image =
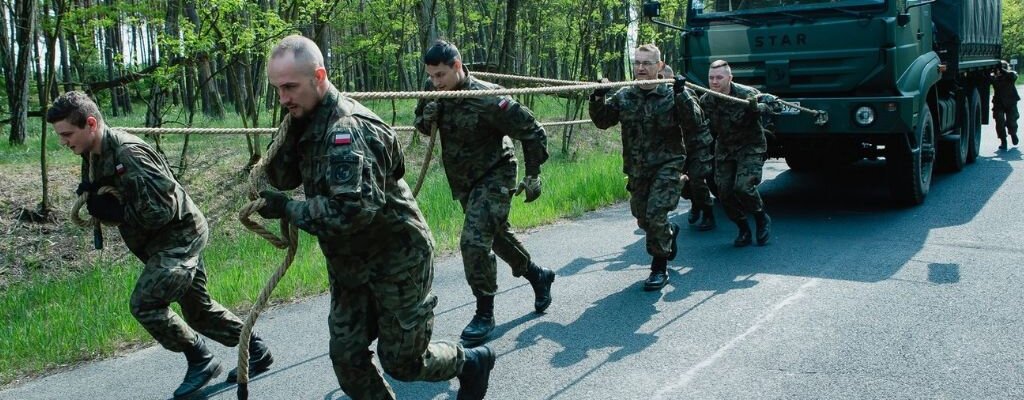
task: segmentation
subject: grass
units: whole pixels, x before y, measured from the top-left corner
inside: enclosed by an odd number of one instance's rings
[[[108,245],[108,250],[83,259],[75,273],[34,275],[0,290],[0,379],[0,386],[24,376],[38,374],[82,361],[109,356],[138,345],[152,343],[152,339],[130,315],[127,303],[142,264],[118,245]],[[200,206],[213,221],[210,244],[204,254],[212,297],[233,310],[247,311],[272,272],[276,269],[285,254],[242,228],[233,216],[246,200],[240,193],[244,180],[238,170],[247,157],[244,137],[194,136],[190,144],[194,164],[182,180]],[[510,221],[519,230],[574,216],[626,198],[620,155],[608,149],[607,142],[618,140],[616,133],[597,133],[591,128],[580,140],[583,148],[571,157],[558,154],[559,138],[557,131],[549,131],[552,159],[543,166],[543,195],[534,203],[524,204],[521,197],[514,198]],[[418,200],[432,230],[439,253],[457,249],[464,214],[452,198],[442,170],[437,163],[431,168]],[[328,290],[323,258],[314,238],[303,233],[295,262],[275,291],[273,299],[280,302],[322,293]],[[23,167],[37,162],[40,140],[33,134],[23,147],[0,144],[0,163]],[[74,179],[80,158],[59,147],[51,130],[46,149],[51,167]],[[541,121],[561,118],[562,110],[559,101],[537,98],[537,116]],[[91,237],[86,229],[68,226],[59,241],[87,243]],[[174,164],[182,142],[182,136],[167,136],[161,144]],[[399,101],[396,125],[411,125],[411,101]],[[413,164],[423,159],[423,146],[407,146],[407,160]],[[369,104],[389,123],[390,100]],[[241,126],[236,117],[233,121],[197,121],[196,126]],[[109,119],[112,126],[140,126],[138,118]],[[409,165],[407,179],[413,184],[420,166]],[[112,230],[107,230],[108,240],[117,234]]]

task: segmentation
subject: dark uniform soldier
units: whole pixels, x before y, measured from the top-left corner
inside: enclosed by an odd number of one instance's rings
[[[696,129],[684,129],[683,137],[687,153],[686,165],[683,171],[688,179],[683,183],[681,197],[691,201],[691,210],[688,214],[687,220],[690,225],[694,225],[698,231],[710,231],[716,226],[713,210],[713,202],[711,188],[713,184],[714,140],[706,123]],[[659,79],[674,77],[673,69],[666,64],[658,75]],[[691,93],[691,98],[696,99],[691,89],[687,89]],[[684,80],[680,80],[677,84],[686,82]]]
[[[483,399],[489,376],[496,355],[487,347],[468,349],[449,342],[430,342],[437,297],[431,293],[433,274],[432,254],[434,246],[431,233],[404,178],[404,154],[395,132],[370,110],[353,100],[342,96],[328,80],[321,52],[313,41],[297,35],[284,38],[273,49],[268,66],[268,79],[277,89],[280,103],[289,110],[274,139],[283,141],[266,166],[268,180],[276,189],[291,190],[302,184],[305,200],[293,200],[281,192],[266,190],[259,194],[267,203],[259,212],[266,218],[282,218],[317,237],[327,262],[331,299],[329,321],[331,362],[342,390],[353,399],[395,399],[394,392],[371,361],[373,352],[367,349],[376,338],[382,369],[400,381],[445,381],[457,376],[461,383],[458,399]]]
[[[508,219],[513,194],[525,192],[525,202],[534,201],[541,193],[540,167],[548,158],[545,132],[528,109],[506,95],[431,101],[421,100],[415,110],[415,126],[424,134],[430,134],[432,124],[436,123],[442,146],[443,165],[454,199],[459,202],[465,214],[460,244],[466,278],[477,301],[475,316],[460,335],[466,343],[478,343],[487,339],[494,327],[493,303],[497,288],[495,253],[511,267],[513,276],[527,278],[535,292],[535,311],[542,312],[552,303],[550,289],[555,276],[553,271],[536,265],[525,248],[512,232]],[[494,90],[502,87],[473,78],[463,65],[459,51],[453,44],[439,39],[424,55],[423,60],[429,78],[425,84],[425,90],[453,91],[458,90]],[[511,138],[522,142],[526,175],[516,191],[517,166]]]
[[[1017,103],[1020,99],[1015,84],[1019,74],[1009,68],[1009,64],[1001,60],[1001,69],[992,74],[992,81],[994,92],[992,103],[992,111],[996,124],[996,131],[1001,143],[999,148],[1004,151],[1007,147],[1006,137],[1008,133],[1015,147],[1019,142],[1017,134],[1019,114]]]
[[[731,68],[725,60],[717,60],[709,66],[709,87],[716,92],[748,100],[749,104],[739,104],[731,100],[720,99],[707,92],[701,96],[700,103],[710,122],[711,132],[715,139],[715,180],[718,187],[718,193],[728,216],[739,227],[739,233],[733,244],[738,247],[744,247],[752,243],[751,233],[746,214],[751,213],[755,216],[757,245],[764,245],[769,241],[771,220],[765,211],[765,207],[757,188],[761,181],[763,166],[766,159],[767,145],[764,129],[761,124],[760,114],[769,111],[768,102],[772,101],[771,96],[763,96],[754,88],[732,82]]]
[[[673,88],[665,84],[651,84],[623,88],[607,97],[608,89],[597,89],[590,98],[589,107],[590,117],[599,129],[606,129],[618,123],[622,123],[623,172],[628,176],[627,189],[630,193],[630,209],[639,227],[646,232],[646,249],[653,258],[650,275],[644,284],[644,290],[659,290],[668,282],[667,261],[675,258],[677,251],[676,239],[679,232],[679,226],[668,221],[668,213],[675,209],[679,201],[687,158],[683,132],[706,130],[706,121],[692,91],[685,87],[685,79],[679,76]],[[637,48],[633,65],[636,79],[641,81],[655,79],[662,65],[660,50],[651,43]]]
[[[130,297],[130,311],[138,322],[167,350],[184,353],[188,366],[184,380],[174,393],[175,398],[186,397],[198,391],[223,370],[220,363],[208,349],[201,334],[229,347],[237,346],[243,324],[239,318],[212,299],[207,290],[207,279],[202,254],[208,240],[209,230],[205,217],[173,175],[164,158],[138,137],[108,128],[96,104],[85,93],[74,91],[63,94],[55,100],[46,117],[60,137],[60,142],[82,157],[82,180],[77,194],[88,193],[86,208],[95,219],[110,223],[116,223],[126,246],[145,266]],[[253,333],[250,344],[250,370],[256,373],[267,370],[273,359],[267,345]],[[184,320],[169,307],[173,301],[180,305]],[[99,192],[101,186],[114,188],[117,193]],[[237,373],[233,370],[228,379],[235,379]]]

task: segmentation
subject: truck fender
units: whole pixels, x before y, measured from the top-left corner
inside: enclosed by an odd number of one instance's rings
[[[897,89],[905,96],[912,96],[914,99],[914,114],[919,111],[926,100],[926,96],[934,85],[942,78],[937,68],[941,61],[938,56],[934,51],[930,51],[917,58],[897,81]]]

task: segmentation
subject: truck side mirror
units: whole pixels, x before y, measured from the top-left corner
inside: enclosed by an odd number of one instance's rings
[[[643,4],[642,9],[642,16],[646,18],[652,18],[660,16],[660,6],[661,6],[659,1],[648,1]]]

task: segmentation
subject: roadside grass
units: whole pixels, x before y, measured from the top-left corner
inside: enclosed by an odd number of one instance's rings
[[[128,301],[142,264],[123,248],[115,230],[106,230],[107,251],[88,251],[89,232],[63,221],[54,227],[58,234],[45,239],[77,248],[83,255],[68,262],[81,264],[61,274],[35,273],[6,287],[0,287],[0,385],[91,359],[107,357],[130,348],[154,343],[128,311]],[[245,202],[246,176],[239,170],[248,158],[244,136],[194,136],[190,139],[189,168],[180,178],[211,222],[211,242],[204,254],[212,297],[242,315],[249,309],[264,284],[283,259],[283,253],[243,228],[234,215]],[[599,132],[590,127],[578,133],[578,150],[568,156],[560,154],[560,130],[549,130],[549,147],[552,157],[543,169],[543,195],[536,201],[525,205],[521,197],[514,198],[510,221],[519,230],[574,216],[627,198],[619,153],[614,150],[618,132]],[[437,153],[418,200],[434,236],[439,255],[457,250],[463,218],[461,207],[452,199],[440,162]],[[300,249],[291,268],[274,293],[273,301],[278,303],[327,292],[326,268],[314,237],[303,233],[300,239]],[[58,145],[55,134],[50,130],[46,149],[51,168],[62,176],[58,191],[72,190],[80,158]],[[39,134],[29,136],[25,146],[13,147],[0,142],[0,164],[25,170],[38,162]],[[414,186],[424,154],[425,140],[410,146],[410,134],[401,134],[407,151],[407,181]],[[538,99],[538,120],[562,119],[560,100]],[[183,136],[165,136],[160,142],[172,165],[179,159]],[[412,100],[398,101],[396,126],[412,123]],[[198,121],[195,126],[240,127],[240,119],[228,117],[224,120]],[[110,118],[110,126],[141,126],[139,117]],[[390,100],[370,104],[389,123]],[[73,196],[63,196],[58,207],[69,206]],[[13,255],[27,260],[32,254]],[[46,264],[48,260],[41,258],[32,262]]]

